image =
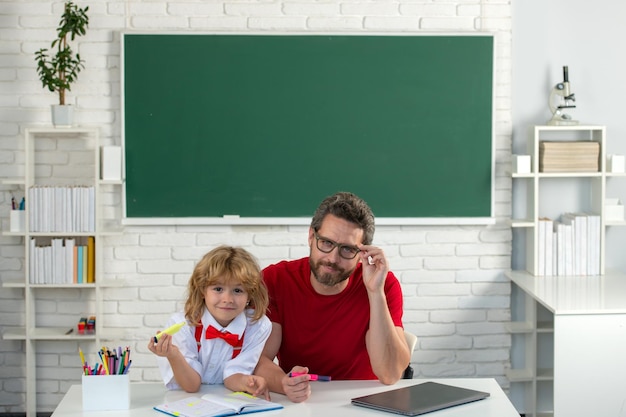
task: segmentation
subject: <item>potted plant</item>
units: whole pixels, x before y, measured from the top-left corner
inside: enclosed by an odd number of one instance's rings
[[[64,10],[57,32],[57,37],[51,42],[51,49],[56,49],[56,53],[48,54],[48,49],[43,48],[36,52],[37,71],[43,86],[52,92],[59,92],[59,105],[52,105],[52,121],[55,126],[71,126],[73,122],[73,107],[66,104],[66,90],[71,92],[71,85],[77,78],[79,72],[84,67],[84,63],[79,54],[72,51],[69,41],[74,41],[77,36],[85,35],[89,20],[87,15],[88,7],[80,8],[70,0],[65,3]]]

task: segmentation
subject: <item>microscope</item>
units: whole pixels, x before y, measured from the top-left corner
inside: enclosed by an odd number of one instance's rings
[[[549,107],[552,113],[552,118],[548,121],[548,125],[577,125],[578,121],[572,119],[570,115],[563,112],[564,109],[571,108],[575,108],[575,95],[570,90],[568,70],[568,66],[563,66],[563,82],[557,83],[551,91],[549,99]],[[556,98],[557,104],[554,104]]]

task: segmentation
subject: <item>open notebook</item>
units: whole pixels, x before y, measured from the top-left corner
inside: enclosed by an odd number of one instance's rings
[[[443,384],[432,382],[423,383],[388,391],[355,398],[352,398],[352,404],[356,405],[408,416],[415,416],[483,399],[489,397],[489,393]]]
[[[268,401],[248,394],[243,392],[233,392],[225,395],[205,394],[201,397],[190,397],[152,407],[156,410],[177,417],[208,417],[229,416],[252,413],[283,408],[281,404]]]

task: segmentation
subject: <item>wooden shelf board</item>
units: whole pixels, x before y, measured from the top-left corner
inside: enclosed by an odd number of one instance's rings
[[[95,283],[72,283],[70,284],[30,284],[29,286],[32,288],[59,289],[77,288],[80,289],[95,288]]]
[[[79,335],[73,327],[69,326],[67,327],[40,327],[32,329],[30,336],[30,340],[96,340],[96,334],[83,335]],[[66,334],[70,329],[71,328],[74,330],[70,333]]]
[[[545,381],[549,381],[554,379],[554,370],[550,368],[543,368],[537,370],[537,380]]]
[[[59,289],[77,288],[82,289],[95,288],[96,283],[84,283],[82,284],[30,284],[29,287],[32,288]],[[126,280],[107,280],[102,282],[98,282],[99,286],[103,288],[118,288],[123,287],[128,284]],[[20,280],[11,280],[2,283],[2,287],[7,288],[25,288],[26,286],[25,282]]]
[[[96,336],[94,335],[78,335],[75,330],[69,334],[65,334],[71,327],[40,327],[31,330],[29,338],[31,340],[60,340],[58,341],[67,340],[95,340]],[[3,335],[3,339],[8,340],[26,340],[25,328],[16,328],[5,331]]]
[[[4,236],[11,237],[21,237],[25,236],[25,232],[17,232],[3,231],[2,234]]]
[[[553,333],[554,331],[554,322],[552,321],[541,321],[537,323],[537,331],[543,333]]]
[[[575,178],[579,177],[582,178],[586,178],[601,177],[603,173],[599,172],[547,172],[549,173],[544,172],[540,172],[536,175],[540,178]]]
[[[11,328],[13,329],[9,329],[5,330],[2,336],[4,340],[24,340],[26,339],[25,334],[25,329],[23,328]]]
[[[530,333],[533,331],[533,327],[532,323],[528,322],[510,322],[505,325],[506,328],[509,333],[515,334],[519,334]]]
[[[607,220],[605,220],[605,225],[608,226],[626,226],[626,221]]]
[[[510,382],[531,382],[533,379],[533,372],[529,369],[510,369],[506,371],[506,375]]]
[[[25,284],[23,280],[9,280],[2,283],[2,287],[7,288],[25,288]]]
[[[120,179],[121,180],[105,180],[101,179],[99,180],[98,180],[100,185],[123,185],[124,183],[124,181]]]
[[[534,221],[531,219],[512,219],[511,222],[511,227],[514,228],[530,228],[535,226]]]
[[[56,236],[71,237],[96,236],[96,232],[30,232],[28,236],[37,237],[58,237]],[[20,234],[24,235],[25,233],[23,232]]]
[[[14,177],[12,178],[5,178],[1,180],[0,181],[1,184],[6,185],[18,185],[23,186],[25,185],[25,181],[24,177]]]

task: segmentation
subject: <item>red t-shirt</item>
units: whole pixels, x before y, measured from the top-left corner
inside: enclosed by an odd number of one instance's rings
[[[333,380],[356,380],[377,379],[372,370],[365,342],[365,336],[369,326],[370,315],[369,302],[365,286],[362,279],[362,267],[360,263],[350,278],[347,288],[339,294],[329,296],[318,294],[311,285],[309,257],[293,261],[285,261],[266,267],[263,272],[265,282],[268,289],[270,301],[267,314],[271,321],[282,325],[282,342],[278,355],[281,368],[287,373],[296,365],[308,367],[311,373],[331,376]],[[402,328],[403,303],[401,287],[396,277],[389,271],[384,285],[388,305],[394,325]]]

